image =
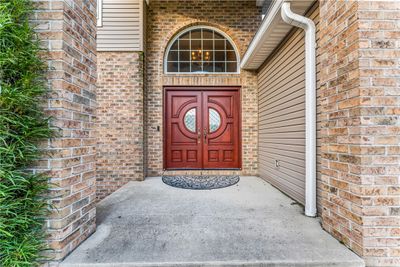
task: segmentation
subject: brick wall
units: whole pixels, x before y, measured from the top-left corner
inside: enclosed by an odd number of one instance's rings
[[[162,110],[163,105],[162,90],[164,85],[237,85],[242,86],[241,92],[242,100],[242,148],[243,170],[240,174],[257,175],[257,143],[258,139],[257,116],[258,111],[257,104],[257,82],[255,73],[242,70],[240,75],[205,75],[201,76],[185,75],[163,75],[163,64],[164,52],[171,38],[181,30],[190,26],[199,25],[206,25],[216,27],[230,36],[238,48],[242,56],[260,24],[260,11],[256,6],[254,1],[164,1],[154,0],[149,3],[147,18],[146,85],[147,89],[146,100],[146,107],[147,117],[146,121],[147,139],[147,175],[161,175],[163,167]]]
[[[362,200],[352,189],[362,185],[362,178],[356,170],[360,163],[360,157],[351,153],[351,149],[360,147],[363,139],[358,133],[360,126],[359,116],[351,112],[359,103],[358,48],[357,28],[358,24],[356,13],[358,7],[357,2],[346,2],[326,1],[320,3],[320,58],[321,62],[320,79],[321,108],[322,118],[321,128],[322,143],[321,176],[322,198],[320,203],[323,208],[322,213],[323,227],[356,252],[362,254],[362,216],[361,212]]]
[[[323,227],[365,259],[367,266],[400,266],[400,153],[399,138],[400,128],[399,124],[400,46],[399,40],[400,34],[400,3],[393,1],[321,1],[320,9],[321,23],[321,101],[323,116],[322,130],[323,140],[322,180],[323,196],[321,202],[323,208],[322,213]]]
[[[359,3],[358,15],[359,23],[359,43],[360,107],[354,111],[360,118],[361,127],[360,132],[363,136],[364,142],[360,149],[354,152],[361,155],[361,173],[363,177],[363,186],[358,189],[357,193],[364,195],[365,203],[363,209],[363,253],[368,265],[395,266],[400,266],[400,129],[400,17],[400,3],[395,1],[370,1]]]
[[[98,52],[98,67],[97,100],[98,104],[97,115],[97,132],[98,136],[97,157],[97,195],[100,200],[131,180],[143,180],[144,148],[143,127],[143,58],[142,53],[130,52]]]
[[[63,258],[95,230],[95,155],[94,120],[96,103],[95,92],[96,70],[96,4],[96,0],[84,1],[73,0],[67,1],[38,1],[34,18],[43,46],[50,51],[43,56],[47,59],[49,67],[48,82],[51,91],[45,105],[48,114],[54,117],[53,124],[57,128],[58,136],[42,146],[50,152],[50,157],[42,159],[38,168],[41,171],[49,170],[50,182],[54,185],[52,191],[52,204],[54,208],[47,222],[49,246],[54,250],[49,252],[54,259],[59,259]]]

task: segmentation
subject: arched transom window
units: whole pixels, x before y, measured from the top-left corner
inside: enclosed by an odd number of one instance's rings
[[[238,73],[238,69],[239,63],[237,50],[233,44],[232,40],[224,33],[216,29],[208,27],[192,27],[178,34],[170,43],[167,50],[165,60],[165,73]]]

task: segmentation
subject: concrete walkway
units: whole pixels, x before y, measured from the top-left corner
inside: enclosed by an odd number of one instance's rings
[[[328,234],[322,230],[318,220],[304,217],[302,208],[266,182],[256,177],[242,177],[237,185],[227,188],[208,191],[201,191],[178,189],[164,185],[160,178],[148,178],[143,182],[131,182],[98,204],[98,229],[93,235],[64,260],[61,266],[65,267],[88,266],[266,266],[323,266],[360,267],[365,265],[362,260]]]

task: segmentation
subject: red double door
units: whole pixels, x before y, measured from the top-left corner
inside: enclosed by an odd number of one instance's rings
[[[241,161],[240,138],[240,103],[239,88],[174,88],[168,87],[163,89],[165,90],[165,107],[164,158],[164,165],[165,169],[236,169],[240,168]]]

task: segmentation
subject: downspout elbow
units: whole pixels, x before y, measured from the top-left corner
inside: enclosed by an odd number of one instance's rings
[[[312,217],[315,217],[317,212],[316,205],[316,32],[314,21],[306,17],[296,14],[291,11],[289,2],[284,2],[281,7],[281,15],[283,20],[287,23],[305,30],[305,78],[305,82],[306,116],[306,163],[305,208],[305,215]]]
[[[287,23],[293,26],[295,26],[301,28],[305,30],[309,30],[315,33],[315,26],[314,21],[306,17],[293,13],[291,9],[290,8],[290,3],[285,1],[282,5],[281,10],[281,15],[283,20]]]

